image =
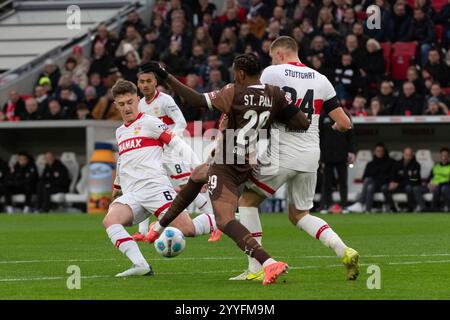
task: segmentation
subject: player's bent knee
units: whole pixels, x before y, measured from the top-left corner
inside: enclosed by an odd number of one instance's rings
[[[264,197],[258,194],[252,190],[245,188],[243,193],[239,200],[239,207],[258,207],[264,199]]]
[[[119,203],[114,203],[110,205],[110,206],[107,214],[103,220],[103,225],[106,229],[112,225],[116,224],[127,225],[131,225],[133,219],[133,215],[131,210],[128,205],[123,204]]]
[[[299,210],[294,207],[290,206],[289,211],[289,219],[292,224],[295,225],[304,217],[309,214],[309,210]]]
[[[180,230],[182,232],[185,237],[193,237],[196,235],[195,232],[195,228],[194,224],[187,213],[185,212],[181,214],[171,223],[171,226],[176,228]]]
[[[182,232],[185,237],[195,237],[195,228],[193,224],[188,225],[175,226],[174,224],[174,227],[178,229]]]

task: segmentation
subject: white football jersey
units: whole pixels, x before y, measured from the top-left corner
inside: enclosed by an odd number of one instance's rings
[[[329,112],[338,106],[336,97],[336,93],[332,85],[326,77],[315,70],[308,67],[301,63],[295,62],[284,64],[268,66],[263,72],[260,79],[263,84],[268,84],[277,86],[283,89],[286,93],[288,98],[300,108],[306,115],[310,122],[309,130],[290,130],[284,125],[280,123],[274,123],[271,128],[275,129],[279,129],[279,135],[274,134],[270,147],[270,155],[277,158],[280,166],[298,171],[307,172],[316,172],[318,168],[320,157],[319,130],[319,118],[322,108]]]
[[[116,131],[116,137],[119,148],[119,157],[117,167],[115,185],[120,187],[124,194],[131,192],[139,192],[154,184],[159,182],[164,183],[168,181],[166,172],[163,168],[162,163],[163,143],[160,139],[162,133],[169,129],[159,118],[140,113],[134,122],[120,126]]]
[[[177,105],[174,100],[170,95],[156,91],[154,98],[150,101],[146,101],[145,97],[140,100],[139,105],[139,111],[149,115],[155,116],[164,122],[170,129],[174,133],[181,136],[183,132],[186,127],[186,121],[181,111]]]
[[[181,137],[182,137],[187,124],[185,119],[181,111],[171,96],[167,94],[156,91],[155,96],[151,101],[146,101],[145,97],[140,100],[139,105],[139,111],[149,115],[157,117],[169,127],[172,133],[176,134]],[[179,155],[169,151],[163,153],[163,162],[167,164],[172,163],[182,163],[182,160]]]

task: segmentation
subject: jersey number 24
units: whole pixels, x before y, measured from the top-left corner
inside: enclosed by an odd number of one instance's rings
[[[290,94],[291,99],[295,104],[295,105],[299,107],[302,112],[306,114],[309,121],[310,122],[315,111],[314,108],[314,93],[313,89],[308,89],[303,99],[297,97],[297,91],[293,88],[288,86],[284,86],[282,89],[286,92]]]

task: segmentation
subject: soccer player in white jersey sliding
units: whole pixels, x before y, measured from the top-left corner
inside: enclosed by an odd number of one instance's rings
[[[151,213],[157,218],[161,218],[166,212],[176,195],[162,164],[163,146],[183,155],[194,163],[199,162],[192,150],[181,138],[171,133],[166,124],[156,117],[140,113],[138,109],[139,99],[136,86],[129,81],[119,80],[112,89],[115,104],[125,123],[116,130],[116,136],[119,146],[119,156],[115,184],[122,191],[122,195],[113,201],[103,222],[106,231],[113,244],[130,259],[133,265],[130,269],[116,275],[118,277],[145,275],[152,275],[153,271],[141,253],[137,244],[124,227],[137,224],[148,218]],[[209,233],[217,228],[213,215],[202,214],[191,220],[187,212],[183,212],[171,225],[181,230],[185,236],[191,237]]]
[[[139,102],[139,111],[157,117],[163,121],[174,134],[182,137],[186,126],[186,122],[182,113],[173,98],[169,95],[157,90],[157,80],[154,74],[146,70],[145,64],[140,67],[137,86],[144,96]],[[167,173],[174,188],[179,189],[183,188],[187,183],[191,174],[192,165],[175,153],[169,149],[165,149],[163,153],[163,166]],[[200,193],[194,201],[194,205],[199,209],[200,213],[212,215],[212,207],[205,193]],[[149,227],[149,218],[139,224],[139,232],[132,236],[137,241],[144,241]],[[211,230],[211,236],[208,241],[219,241],[221,233],[217,228],[216,232]]]
[[[278,129],[278,135],[273,135],[267,154],[261,160],[262,164],[252,175],[239,201],[240,222],[249,229],[255,239],[261,243],[262,237],[262,229],[258,211],[258,207],[263,200],[272,194],[285,183],[287,183],[289,220],[294,225],[320,241],[327,247],[333,249],[338,257],[342,258],[346,271],[348,280],[355,280],[359,273],[359,253],[346,245],[323,219],[309,214],[309,210],[313,207],[313,199],[315,191],[320,154],[318,121],[322,108],[335,121],[333,129],[344,132],[352,128],[351,120],[339,105],[334,88],[325,76],[301,63],[298,54],[298,49],[296,41],[290,37],[281,36],[271,44],[270,53],[273,65],[266,68],[260,78],[262,83],[280,87],[289,95],[291,100],[309,117],[310,125],[306,131],[294,131],[290,130],[280,123],[274,123],[271,130]],[[263,276],[262,267],[254,258],[249,257],[249,265],[247,271],[229,280],[262,280]]]

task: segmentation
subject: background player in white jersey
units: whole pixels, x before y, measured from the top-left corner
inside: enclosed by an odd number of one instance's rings
[[[104,219],[103,224],[109,237],[114,245],[132,261],[133,267],[115,276],[122,277],[140,275],[152,275],[153,271],[141,253],[137,244],[124,228],[124,226],[134,225],[148,218],[149,214],[153,214],[156,218],[161,218],[166,212],[176,194],[162,165],[163,154],[162,149],[164,145],[178,153],[182,153],[187,159],[191,159],[194,163],[198,162],[190,147],[179,137],[171,133],[166,124],[156,117],[140,113],[138,109],[139,99],[136,86],[129,81],[119,80],[112,89],[115,104],[122,116],[124,124],[116,130],[116,136],[119,146],[119,157],[115,183],[116,187],[121,189],[122,195],[115,199],[109,208],[108,213]],[[213,215],[201,214],[192,221],[187,212],[183,212],[171,225],[181,230],[185,236],[196,236],[209,233],[217,228]]]
[[[157,117],[166,124],[172,133],[182,137],[186,126],[186,122],[182,113],[173,98],[169,95],[157,90],[157,80],[155,76],[152,72],[147,71],[144,64],[140,69],[138,76],[138,88],[144,96],[139,103],[139,111],[153,116]],[[181,157],[167,148],[163,153],[163,166],[176,190],[185,186],[189,179],[193,166]],[[212,214],[212,208],[205,192],[198,195],[194,202],[195,207],[202,213],[208,214]],[[139,232],[132,236],[137,241],[145,241],[145,235],[147,234],[149,226],[149,218],[139,224]],[[220,239],[219,231],[212,233],[210,241],[216,241]]]
[[[261,83],[278,86],[284,90],[290,98],[308,117],[311,126],[305,131],[294,131],[290,130],[280,123],[273,124],[271,129],[279,129],[278,134],[273,134],[270,143],[267,154],[262,158],[260,167],[255,171],[247,184],[239,203],[240,222],[248,228],[258,242],[262,240],[262,229],[258,211],[259,204],[285,183],[287,184],[289,220],[296,226],[322,242],[326,246],[334,250],[338,257],[342,258],[347,272],[347,279],[352,280],[356,279],[359,273],[359,254],[353,249],[346,246],[340,238],[329,226],[324,220],[309,214],[309,210],[313,207],[313,199],[315,191],[320,154],[319,135],[319,116],[323,108],[335,122],[333,129],[343,132],[352,128],[351,121],[339,104],[334,88],[325,76],[301,63],[298,57],[298,48],[295,40],[286,36],[278,37],[271,45],[270,52],[273,65],[266,68],[261,75]],[[229,280],[257,280],[262,279],[261,265],[254,259],[249,257],[249,269],[242,274]]]

